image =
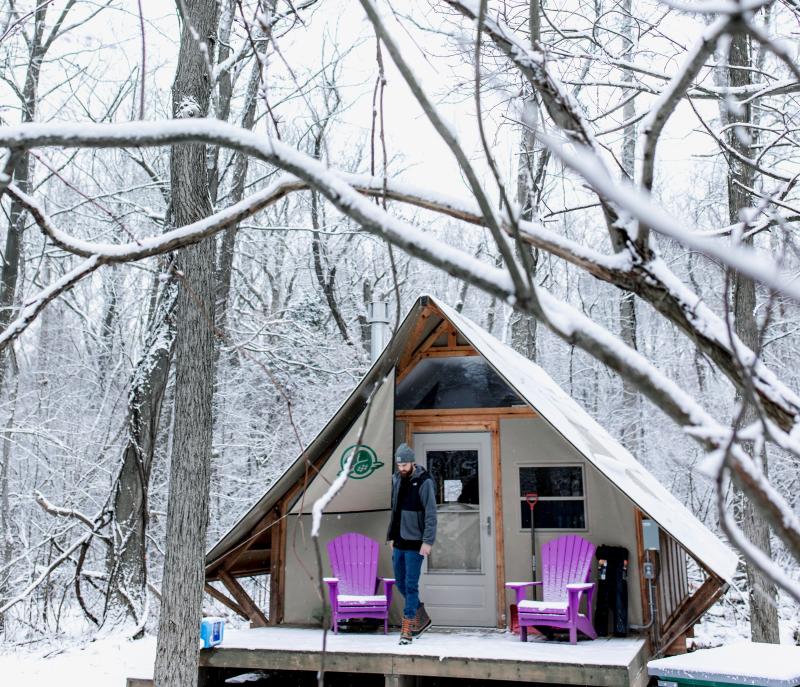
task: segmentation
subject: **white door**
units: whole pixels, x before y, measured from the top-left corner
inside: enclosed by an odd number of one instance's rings
[[[435,625],[470,626],[496,626],[495,549],[492,496],[492,461],[490,433],[442,433],[438,434],[414,434],[416,461],[426,467],[435,481],[438,520],[436,541],[431,554],[424,563],[420,583],[420,596]]]

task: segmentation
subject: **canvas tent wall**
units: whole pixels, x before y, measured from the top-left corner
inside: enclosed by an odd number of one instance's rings
[[[366,418],[366,423],[358,454],[352,457],[348,481],[327,507],[320,536],[323,544],[342,533],[358,532],[382,542],[385,538],[389,518],[391,477],[393,468],[394,374],[392,370],[386,377],[370,403],[368,411],[363,409],[335,446],[307,487],[299,493],[287,517],[288,548],[285,565],[284,602],[284,622],[305,624],[321,618],[322,608],[317,592],[316,565],[315,553],[308,536],[311,528],[311,510],[315,500],[322,496],[339,474],[353,450]],[[391,578],[391,564],[385,552],[381,558],[379,574]],[[331,574],[325,553],[325,575]]]
[[[738,558],[707,529],[539,367],[510,349],[459,313],[433,298],[423,297],[418,300],[383,353],[351,395],[308,448],[244,518],[214,546],[207,557],[209,581],[222,570],[235,577],[238,573],[237,560],[247,561],[246,549],[260,538],[263,555],[262,572],[273,572],[273,597],[279,598],[278,608],[270,608],[272,623],[296,616],[293,607],[309,593],[307,583],[302,593],[295,585],[306,565],[305,552],[298,553],[296,535],[289,541],[288,525],[293,517],[303,523],[311,495],[310,491],[302,508],[297,499],[305,485],[315,493],[340,469],[343,451],[351,444],[366,397],[374,386],[397,368],[399,379],[414,360],[414,350],[446,320],[452,325],[455,346],[481,356],[496,374],[537,416],[536,424],[525,428],[514,420],[502,421],[503,471],[502,509],[506,512],[508,540],[503,561],[512,573],[520,546],[520,532],[508,530],[520,497],[513,492],[515,459],[510,459],[515,442],[526,446],[548,435],[560,454],[586,466],[587,482],[596,495],[605,489],[607,505],[599,512],[596,497],[588,505],[590,514],[598,513],[598,523],[620,521],[628,531],[619,534],[630,549],[638,536],[636,514],[640,512],[657,522],[674,551],[690,553],[713,579],[707,594],[687,607],[696,616],[702,613],[734,571]],[[385,532],[389,466],[392,452],[388,442],[392,434],[391,383],[387,379],[380,393],[379,431],[365,443],[376,443],[375,457],[385,465],[372,471],[370,481],[348,483],[348,496],[336,500],[327,526],[332,534],[347,525],[380,540]],[[395,444],[405,436],[402,423],[394,423]],[[314,613],[300,604],[297,616],[307,618]],[[314,468],[322,471],[323,477],[314,478]],[[361,489],[374,483],[374,493]],[[639,614],[642,603],[633,603]],[[686,606],[686,598],[674,600]]]

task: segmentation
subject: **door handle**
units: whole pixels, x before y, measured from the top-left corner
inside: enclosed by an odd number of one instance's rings
[[[487,516],[486,520],[486,524],[487,536],[491,536],[492,532],[491,525],[491,516]]]

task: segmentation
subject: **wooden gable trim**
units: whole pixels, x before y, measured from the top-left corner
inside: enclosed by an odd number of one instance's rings
[[[421,337],[426,326],[428,318],[435,314],[433,306],[425,306],[420,314],[419,318],[408,338],[406,346],[399,358],[397,365],[398,370],[407,367],[416,351],[417,343]]]
[[[396,383],[402,381],[416,366],[419,362],[426,358],[439,357],[474,356],[480,355],[472,345],[458,345],[458,333],[452,324],[438,309],[426,308],[429,316],[434,313],[443,319],[421,342],[415,346],[416,340],[414,336],[418,338],[421,334],[422,328],[414,331],[409,339],[409,344],[405,354],[399,360],[396,372]],[[433,346],[437,339],[446,332],[448,342],[443,346]]]

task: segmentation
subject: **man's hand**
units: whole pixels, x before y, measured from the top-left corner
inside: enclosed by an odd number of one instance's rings
[[[388,540],[387,542],[390,549],[391,550],[393,550],[393,542],[392,540]]]
[[[432,547],[430,544],[424,543],[421,546],[419,553],[423,556],[427,556],[431,553]]]

